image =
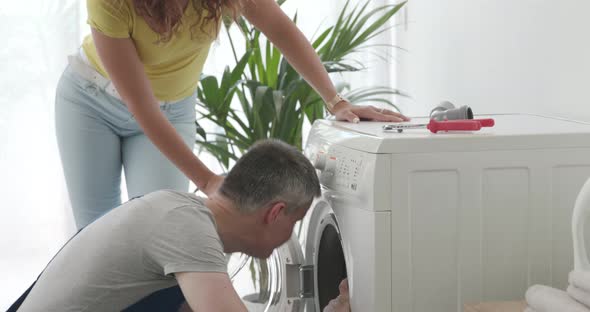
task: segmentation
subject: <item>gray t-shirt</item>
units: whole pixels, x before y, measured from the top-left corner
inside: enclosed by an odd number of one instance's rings
[[[227,265],[222,243],[217,232],[214,218],[202,199],[193,194],[166,190],[154,192],[137,199],[132,200],[113,210],[85,228],[68,243],[64,247],[49,264],[18,311],[57,311],[61,312],[70,311],[120,311],[155,291],[176,285],[175,272],[227,272]]]

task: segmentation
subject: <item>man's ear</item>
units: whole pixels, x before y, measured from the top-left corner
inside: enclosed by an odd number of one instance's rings
[[[286,205],[284,202],[276,202],[271,204],[269,209],[267,209],[265,214],[264,217],[264,223],[266,224],[270,224],[274,222],[279,218],[281,213],[285,213]]]

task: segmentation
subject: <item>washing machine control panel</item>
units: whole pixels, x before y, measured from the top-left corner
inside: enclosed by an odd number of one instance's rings
[[[359,152],[335,145],[320,144],[316,143],[306,148],[306,156],[310,159],[314,166],[319,172],[320,182],[326,187],[337,190],[356,192],[360,186],[360,181],[364,167],[364,154]]]

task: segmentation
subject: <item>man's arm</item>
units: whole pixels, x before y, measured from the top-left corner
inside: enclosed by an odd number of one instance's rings
[[[247,309],[235,291],[227,273],[209,272],[182,272],[174,274],[178,283],[191,309],[195,312],[207,311],[216,312],[226,312],[242,311],[247,312]]]

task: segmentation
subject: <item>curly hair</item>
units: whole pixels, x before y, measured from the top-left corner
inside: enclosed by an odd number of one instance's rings
[[[164,43],[169,41],[177,31],[182,22],[181,19],[184,13],[183,0],[133,0],[134,7],[138,15],[144,18],[147,23],[154,31],[160,35],[159,43]],[[242,0],[188,0],[190,5],[192,4],[198,14],[198,20],[194,24],[190,26],[191,32],[194,36],[194,28],[200,26],[201,31],[207,33],[206,28],[211,23],[218,26],[223,14],[224,8],[229,9],[234,20],[237,18],[242,4]],[[218,28],[215,26],[217,36]]]

